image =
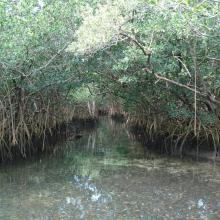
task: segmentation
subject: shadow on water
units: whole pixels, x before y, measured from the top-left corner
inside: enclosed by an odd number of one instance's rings
[[[107,118],[102,119],[98,128],[87,133],[77,140],[69,140],[61,145],[56,145],[53,155],[46,155],[40,158],[0,167],[0,219],[6,220],[17,219],[27,220],[37,219],[41,220],[78,219],[159,219],[206,219],[215,220],[220,219],[220,165],[209,162],[198,162],[187,160],[179,160],[157,155],[144,149],[141,144],[132,139],[131,135],[126,128],[123,123],[117,123]]]

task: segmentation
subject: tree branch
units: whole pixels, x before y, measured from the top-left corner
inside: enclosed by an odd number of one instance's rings
[[[61,54],[60,53],[66,49],[69,44],[70,43],[66,43],[63,48],[61,48],[54,56],[53,55],[49,61],[48,59],[48,62],[42,66],[37,69],[33,70],[32,73],[33,73],[34,72],[35,73],[42,70],[43,69],[44,69],[51,63],[52,63],[57,56]],[[31,73],[29,74],[30,76],[31,74]]]
[[[138,40],[131,36],[126,33],[122,32],[124,33],[120,32],[122,33],[119,33],[119,35],[126,37],[132,41],[141,49],[144,54],[144,55],[149,56],[151,55],[151,51],[150,50],[146,50],[144,47]]]
[[[158,80],[156,83],[160,80],[163,80],[178,86],[186,89],[191,91],[192,92],[197,94],[208,99],[210,102],[220,105],[220,101],[216,100],[215,96],[209,92],[207,93],[203,93],[188,86],[183,84],[167,78],[160,75],[156,73],[154,74]]]
[[[178,86],[181,87],[185,88],[193,92],[195,92],[200,95],[202,96],[206,96],[206,95],[197,90],[195,91],[196,90],[188,86],[175,81],[162,76],[156,73],[153,75],[157,76],[155,77],[159,79],[159,80],[163,80],[169,82]]]

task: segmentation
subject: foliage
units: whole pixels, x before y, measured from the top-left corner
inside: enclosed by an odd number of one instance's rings
[[[162,118],[160,122],[169,123],[182,120],[188,134],[188,126],[196,136],[197,130],[204,129],[206,133],[211,127],[217,127],[220,105],[219,51],[220,47],[220,16],[219,11],[220,5],[219,1],[179,0],[110,0],[103,1],[99,0],[59,0],[55,1],[45,0],[21,0],[13,1],[5,0],[0,2],[0,80],[0,111],[1,115],[0,136],[1,144],[9,146],[2,154],[7,154],[16,145],[25,156],[24,144],[35,134],[44,135],[46,129],[71,118],[71,110],[78,106],[89,106],[89,115],[92,109],[90,101],[97,102],[100,106],[118,103],[129,114],[130,118],[135,118],[140,122],[148,123],[148,119]]]
[[[25,157],[28,151],[27,146],[31,147],[31,141],[33,137],[38,137],[45,136],[46,130],[50,130],[64,121],[71,120],[72,114],[71,109],[72,103],[78,105],[74,100],[69,99],[70,91],[76,91],[82,84],[82,80],[79,76],[78,65],[78,58],[69,55],[64,51],[72,39],[72,35],[79,25],[82,19],[79,13],[79,9],[86,3],[75,0],[61,1],[42,1],[28,0],[8,1],[0,1],[0,48],[1,52],[0,57],[0,121],[0,145],[2,146],[1,155],[3,159],[7,157],[12,157],[12,152],[19,151]],[[44,149],[44,142],[41,147]]]
[[[220,16],[219,11],[220,4],[216,1],[147,1],[133,0],[127,9],[125,1],[113,1],[105,3],[86,18],[78,30],[75,41],[69,46],[68,50],[77,53],[81,49],[80,54],[84,59],[84,64],[89,71],[97,72],[101,79],[98,84],[101,91],[105,90],[108,94],[122,104],[131,117],[137,117],[140,122],[146,121],[150,118],[160,115],[167,123],[171,123],[172,119],[186,121],[181,125],[186,127],[186,134],[183,139],[190,133],[202,135],[200,131],[209,132],[210,126],[218,128],[220,98],[219,97],[219,59],[218,55],[219,45]],[[124,7],[119,7],[121,2]],[[172,133],[171,129],[166,132]],[[182,132],[181,128],[176,130]],[[89,37],[85,35],[89,32]]]

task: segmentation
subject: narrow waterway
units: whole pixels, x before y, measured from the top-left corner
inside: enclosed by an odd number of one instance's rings
[[[134,141],[132,137],[123,125],[105,118],[99,122],[98,128],[92,132],[85,134],[80,140],[70,140],[56,146],[52,154],[26,161],[22,161],[9,165],[2,165],[0,169],[0,220],[59,220],[96,219],[100,220],[111,219],[129,219],[133,220],[138,219],[184,219],[205,219],[216,220],[220,219],[220,164],[211,162],[196,162],[189,159],[182,160],[157,155],[144,149],[139,143]]]

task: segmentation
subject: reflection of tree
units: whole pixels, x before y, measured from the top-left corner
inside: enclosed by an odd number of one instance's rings
[[[141,145],[136,143],[133,136],[132,138],[130,132],[126,128],[125,123],[119,123],[107,117],[103,117],[99,123],[99,127],[95,130],[91,131],[85,135],[80,139],[76,141],[69,142],[68,150],[65,154],[65,161],[74,171],[76,175],[91,176],[96,177],[100,175],[100,172],[103,168],[103,164],[113,165],[118,164],[122,164],[130,158],[139,157],[141,154],[143,157],[143,149]]]
[[[93,152],[95,148],[96,138],[97,135],[96,132],[93,132],[88,135],[87,150],[90,150],[90,148]]]

